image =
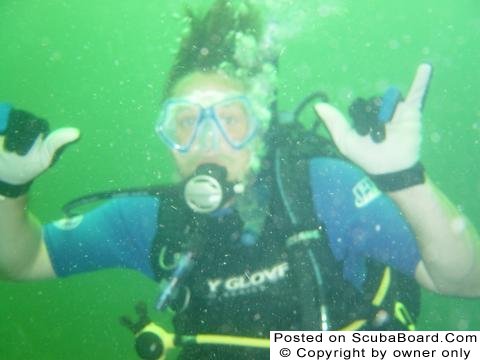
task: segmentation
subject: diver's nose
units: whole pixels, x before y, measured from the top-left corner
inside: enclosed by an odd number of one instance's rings
[[[197,140],[197,144],[200,150],[208,152],[213,152],[219,149],[220,138],[220,134],[219,130],[212,119],[205,119],[200,125]]]

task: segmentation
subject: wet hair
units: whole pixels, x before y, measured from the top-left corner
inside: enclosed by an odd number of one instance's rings
[[[235,71],[240,65],[237,58],[240,50],[238,38],[240,34],[254,40],[258,43],[263,33],[263,21],[261,11],[249,1],[238,1],[216,0],[206,13],[202,14],[189,7],[185,9],[187,23],[190,27],[183,38],[167,78],[164,90],[164,98],[170,96],[175,85],[184,77],[195,72],[201,72],[205,73],[223,71],[226,75],[235,77]],[[242,76],[249,76],[254,74],[256,70],[254,65]]]

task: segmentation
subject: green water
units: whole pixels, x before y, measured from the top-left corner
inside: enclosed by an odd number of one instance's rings
[[[66,152],[59,163],[36,181],[31,193],[31,209],[45,222],[59,218],[61,205],[71,198],[91,191],[126,186],[136,186],[169,181],[172,177],[172,161],[152,131],[163,81],[183,25],[174,14],[182,10],[177,1],[129,0],[68,1],[52,0],[0,0],[0,99],[45,117],[53,127],[72,125],[81,128],[83,139]],[[424,117],[423,161],[430,175],[458,206],[480,227],[480,103],[477,98],[480,87],[480,3],[476,0],[405,0],[396,2],[381,0],[275,1],[280,23],[291,33],[281,59],[280,108],[287,109],[308,92],[318,89],[326,91],[334,104],[345,110],[354,97],[381,93],[392,82],[405,91],[420,61],[430,61],[434,66],[435,72]],[[135,359],[130,333],[118,325],[118,315],[133,314],[133,305],[142,298],[151,303],[157,292],[155,284],[140,274],[129,271],[110,270],[66,279],[20,284],[0,283],[0,359]],[[448,298],[424,292],[422,312],[418,327],[423,330],[480,330],[479,300]]]

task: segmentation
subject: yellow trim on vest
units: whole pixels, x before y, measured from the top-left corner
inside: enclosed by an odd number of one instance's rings
[[[400,322],[406,326],[409,331],[414,331],[416,328],[415,324],[408,310],[404,304],[400,302],[396,301],[394,307],[394,315]]]
[[[351,323],[350,324],[338,329],[338,331],[353,331],[358,330],[367,323],[367,320],[361,319],[363,320],[356,320]]]
[[[372,304],[376,306],[380,306],[384,300],[385,298],[391,283],[391,271],[389,267],[386,267],[384,271],[380,285],[372,301]]]
[[[390,287],[391,281],[391,271],[389,267],[386,267],[383,274],[380,284],[372,300],[372,304],[375,306],[380,306],[383,302],[387,294]],[[364,319],[358,319],[347,325],[337,330],[340,331],[353,331],[358,330],[368,322]]]
[[[254,338],[235,336],[219,335],[203,334],[195,335],[197,344],[210,344],[221,345],[240,346],[247,347],[266,348],[270,348],[270,340],[261,338]]]
[[[160,251],[158,258],[158,264],[162,270],[168,270],[166,271],[172,270],[178,265],[179,259],[180,257],[178,253],[173,254],[173,260],[171,264],[169,265],[165,263],[166,251],[167,251],[166,246],[163,246]]]

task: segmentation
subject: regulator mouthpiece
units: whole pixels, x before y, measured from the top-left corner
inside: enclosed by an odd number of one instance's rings
[[[238,184],[233,184],[227,181],[227,171],[224,167],[214,164],[202,164],[197,169],[194,174],[186,183],[184,193],[185,200],[187,204],[194,212],[203,214],[210,213],[218,209],[223,205],[235,194],[243,191],[243,187]]]

